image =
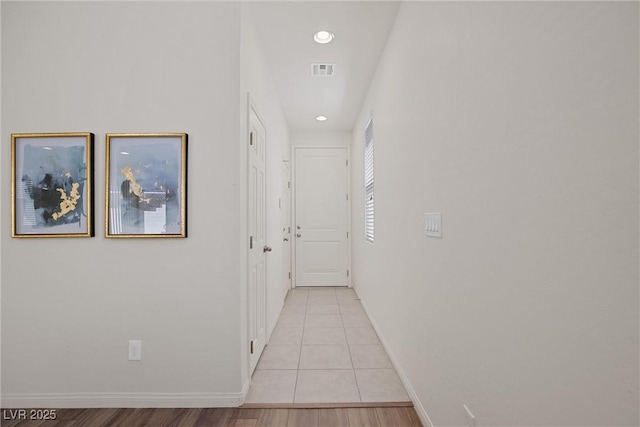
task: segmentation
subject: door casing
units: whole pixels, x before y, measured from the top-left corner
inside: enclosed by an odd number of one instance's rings
[[[267,129],[249,95],[248,97],[247,133],[246,137],[247,151],[247,289],[247,315],[248,357],[249,375],[251,376],[264,349],[267,338],[266,316],[267,304],[267,258],[263,248],[267,246],[267,211],[266,207],[267,145]],[[252,153],[255,150],[257,156],[262,157],[262,178],[258,176],[252,184]],[[263,131],[263,140],[261,141],[256,129],[261,127]],[[255,191],[260,193],[252,202],[252,185]],[[255,203],[257,219],[252,217],[252,207]],[[256,282],[254,291],[252,288],[254,278]],[[257,271],[253,272],[252,269],[257,265]],[[254,219],[256,224],[251,224]]]
[[[291,168],[289,160],[282,160],[282,186],[281,211],[282,216],[281,221],[283,242],[282,246],[283,260],[283,275],[284,287],[289,290],[292,286],[292,250],[292,236],[291,223],[292,219],[291,208],[292,195]]]

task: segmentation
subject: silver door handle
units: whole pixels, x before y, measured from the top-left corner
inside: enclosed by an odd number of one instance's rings
[[[282,240],[285,242],[289,241],[289,238],[286,237]]]
[[[264,253],[271,252],[272,250],[272,248],[268,246],[264,246],[263,251]]]
[[[301,229],[301,226],[300,227],[299,225],[295,227],[299,230]]]
[[[301,234],[299,233],[295,235],[299,238],[301,237]]]

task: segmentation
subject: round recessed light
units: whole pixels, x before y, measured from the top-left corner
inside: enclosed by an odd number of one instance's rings
[[[316,117],[316,120],[322,122],[327,120],[327,117],[322,115]]]
[[[323,30],[316,32],[314,36],[314,41],[320,44],[326,44],[332,41],[334,37],[334,36],[331,32]]]

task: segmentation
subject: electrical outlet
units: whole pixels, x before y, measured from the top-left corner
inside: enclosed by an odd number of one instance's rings
[[[141,340],[129,340],[129,345],[128,360],[133,361],[140,361],[141,359]]]
[[[464,403],[463,407],[467,421],[467,427],[476,427],[476,419],[475,417],[468,407]]]

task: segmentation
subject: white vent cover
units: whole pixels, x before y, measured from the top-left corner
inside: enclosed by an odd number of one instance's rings
[[[311,72],[312,76],[333,76],[335,68],[335,64],[323,63],[311,63]]]

